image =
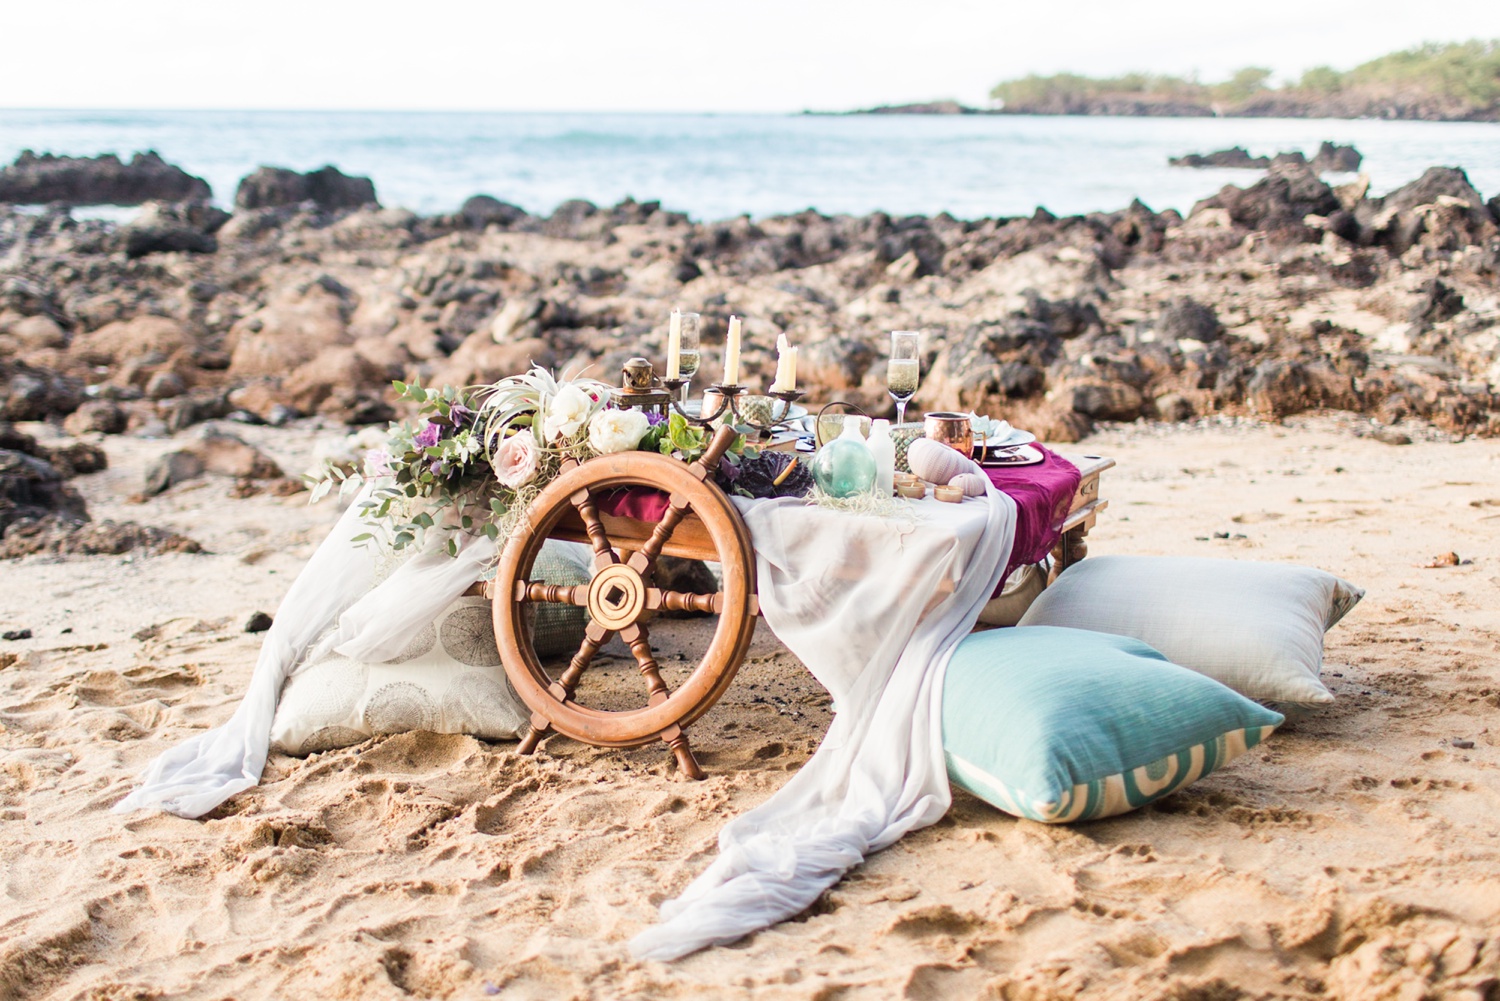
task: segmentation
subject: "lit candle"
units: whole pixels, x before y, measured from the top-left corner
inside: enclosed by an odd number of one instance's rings
[[[771,392],[790,392],[795,390],[797,349],[790,346],[786,335],[782,334],[778,338],[777,346],[778,352],[778,359],[775,379],[771,388]]]
[[[741,350],[741,326],[740,319],[736,316],[731,315],[728,325],[723,378],[724,384],[732,386],[739,384],[739,374]]]
[[[676,379],[680,377],[681,329],[681,312],[674,308],[670,315],[669,335],[665,379]]]

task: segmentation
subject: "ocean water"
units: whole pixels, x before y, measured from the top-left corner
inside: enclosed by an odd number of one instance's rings
[[[0,109],[0,162],[10,163],[21,149],[78,155],[151,149],[211,183],[218,203],[229,205],[239,179],[261,163],[307,170],[328,164],[373,178],[381,202],[427,214],[454,210],[471,194],[487,193],[543,214],[570,197],[609,205],[629,195],[704,219],[769,215],[813,208],[826,213],[952,214],[961,218],[1028,214],[1041,205],[1058,214],[1120,209],[1137,197],[1153,208],[1184,210],[1225,184],[1253,184],[1256,171],[1169,168],[1168,156],[1243,145],[1256,155],[1296,149],[1311,154],[1323,139],[1356,145],[1377,195],[1409,181],[1434,164],[1462,166],[1486,197],[1500,193],[1500,124],[1318,120],[1041,117],[539,114],[451,112],[44,111]]]

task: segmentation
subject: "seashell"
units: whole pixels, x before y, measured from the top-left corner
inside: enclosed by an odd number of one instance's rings
[[[974,463],[951,447],[928,439],[915,439],[909,447],[907,458],[911,471],[923,480],[939,484],[947,484],[957,475],[976,470]]]
[[[988,478],[980,473],[967,472],[959,474],[949,481],[948,485],[961,488],[966,496],[974,497],[983,496],[987,493]]]

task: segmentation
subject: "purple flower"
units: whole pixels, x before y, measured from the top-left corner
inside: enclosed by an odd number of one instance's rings
[[[441,476],[443,472],[443,462],[440,460],[434,460],[429,464],[429,469],[432,474],[436,476]]]
[[[654,427],[667,422],[668,418],[665,414],[655,411],[650,411],[647,413],[648,425]]]
[[[455,429],[461,428],[472,420],[474,413],[472,410],[461,404],[454,403],[450,406],[449,416]]]
[[[414,438],[414,443],[421,448],[428,448],[436,446],[439,442],[441,435],[441,429],[438,425],[428,422]]]

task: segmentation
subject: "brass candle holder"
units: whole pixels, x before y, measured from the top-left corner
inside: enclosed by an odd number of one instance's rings
[[[705,411],[695,416],[687,411],[678,401],[678,390],[688,382],[686,379],[661,379],[661,385],[670,393],[670,405],[673,411],[693,425],[708,427],[727,418],[735,427],[748,427],[757,431],[762,439],[768,439],[776,429],[785,425],[790,417],[791,406],[805,395],[797,390],[778,390],[764,394],[780,402],[779,414],[774,402],[767,420],[747,412],[740,398],[750,395],[747,387],[741,385],[713,384],[705,393]],[[717,397],[718,405],[710,412],[706,412],[709,397]]]

